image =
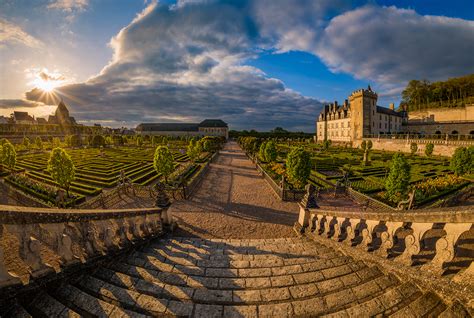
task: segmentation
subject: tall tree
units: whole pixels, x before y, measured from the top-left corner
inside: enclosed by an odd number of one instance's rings
[[[306,184],[311,172],[311,163],[310,154],[301,147],[294,147],[290,152],[287,157],[286,163],[287,171],[287,175],[290,183],[292,183],[295,187],[299,189],[303,188]]]
[[[72,182],[75,178],[75,167],[73,162],[71,158],[64,149],[60,148],[54,148],[51,152],[47,167],[47,168],[50,173],[52,178],[59,186],[65,190],[69,197],[69,192],[70,186]]]
[[[264,152],[266,161],[271,162],[271,163],[276,161],[277,157],[277,149],[276,145],[274,141],[270,141],[267,143],[266,144]]]
[[[167,184],[169,175],[174,171],[174,160],[172,154],[167,146],[158,146],[155,151],[153,164],[154,168],[158,174],[161,174],[165,179],[165,181]]]
[[[395,202],[400,199],[405,197],[407,194],[410,178],[410,166],[405,156],[401,153],[397,153],[392,157],[392,161],[389,174],[386,180],[385,186],[388,198]]]

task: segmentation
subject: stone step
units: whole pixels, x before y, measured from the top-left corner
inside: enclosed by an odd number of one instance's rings
[[[29,312],[33,313],[34,316],[53,317],[80,317],[80,315],[73,310],[67,307],[63,304],[45,292],[41,292],[28,307]]]
[[[431,315],[432,311],[435,314],[431,316],[436,316],[445,310],[446,308],[439,297],[433,292],[429,292],[423,294],[419,297],[413,301],[407,306],[405,306],[391,315],[389,316],[394,318],[416,317],[423,317],[427,315]],[[438,312],[437,308],[441,303],[445,307]]]
[[[1,317],[21,318],[31,318],[32,316],[22,305],[18,303],[14,303],[5,315]]]

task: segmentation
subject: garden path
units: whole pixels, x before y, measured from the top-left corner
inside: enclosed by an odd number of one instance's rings
[[[179,236],[211,238],[273,238],[294,236],[292,226],[297,219],[298,205],[293,202],[282,202],[259,174],[254,165],[246,156],[237,143],[229,141],[219,153],[196,191],[190,199],[174,202],[170,208],[174,217],[178,222],[179,228],[174,235]]]

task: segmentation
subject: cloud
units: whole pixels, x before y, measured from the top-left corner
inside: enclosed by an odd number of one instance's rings
[[[82,120],[107,119],[122,125],[123,120],[131,123],[165,121],[175,118],[185,118],[196,121],[206,118],[221,118],[227,121],[235,128],[247,128],[268,129],[279,126],[312,130],[314,116],[322,106],[318,101],[304,96],[285,87],[281,81],[267,77],[261,70],[245,65],[245,60],[257,56],[260,39],[255,22],[248,18],[249,12],[240,6],[215,1],[203,3],[183,3],[173,6],[168,6],[154,3],[137,16],[131,24],[124,28],[111,40],[110,45],[114,49],[113,59],[101,72],[84,83],[62,86],[55,92],[69,104],[76,117]],[[34,90],[25,94],[28,99],[49,102],[46,95]]]
[[[89,0],[54,0],[46,6],[50,9],[54,9],[59,10],[66,12],[71,13],[75,11],[85,11],[89,4]]]
[[[42,46],[42,42],[26,32],[19,26],[15,24],[4,19],[0,18],[0,48],[5,44],[22,44],[33,48],[37,48]]]
[[[23,99],[0,99],[0,109],[6,109],[19,107],[28,108],[36,108],[34,107],[46,106],[42,103]]]
[[[444,17],[422,16],[411,10],[398,9],[394,7],[364,6],[354,10],[352,0],[295,1],[273,0],[181,0],[170,6],[153,1],[109,42],[114,54],[111,60],[100,72],[83,83],[65,85],[57,89],[57,94],[67,102],[78,119],[86,121],[105,120],[122,125],[124,121],[132,123],[186,119],[196,121],[204,118],[219,117],[229,122],[233,129],[270,129],[278,126],[309,131],[314,130],[314,120],[321,108],[321,102],[304,96],[286,87],[280,80],[269,77],[259,69],[246,65],[248,60],[258,57],[262,51],[286,52],[296,50],[309,52],[320,58],[332,71],[348,73],[355,77],[377,82],[381,89],[380,96],[395,96],[409,79],[420,78],[439,79],[462,74],[472,68],[474,45],[474,22]],[[27,99],[49,103],[37,90],[26,93]]]
[[[412,10],[400,9],[393,7],[366,6],[347,12],[332,19],[329,25],[324,29],[324,35],[317,45],[315,52],[334,72],[342,72],[351,74],[358,78],[373,80],[388,87],[403,87],[408,80],[425,78],[430,80],[445,79],[449,77],[462,75],[468,72],[472,72],[474,45],[474,21],[438,16],[422,16]]]

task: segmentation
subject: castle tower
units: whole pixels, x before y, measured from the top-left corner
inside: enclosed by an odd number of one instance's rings
[[[376,106],[378,95],[371,89],[370,84],[367,89],[362,89],[354,91],[349,97],[351,113],[351,120],[350,124],[351,130],[351,140],[356,143],[365,136],[373,133],[375,125]]]

